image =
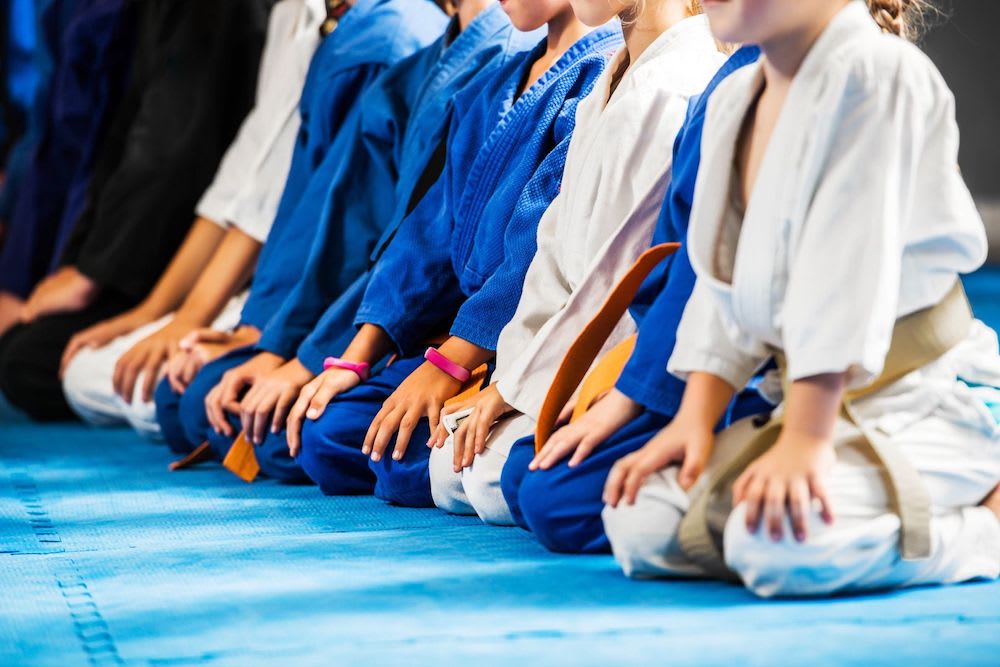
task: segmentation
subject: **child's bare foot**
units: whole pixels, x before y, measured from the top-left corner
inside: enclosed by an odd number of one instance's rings
[[[990,509],[998,518],[1000,521],[1000,483],[980,504]]]

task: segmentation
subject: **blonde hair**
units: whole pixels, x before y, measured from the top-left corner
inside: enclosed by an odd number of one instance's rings
[[[924,16],[931,6],[928,0],[866,0],[870,13],[884,32],[899,36],[905,39],[914,40],[919,36],[924,25]]]

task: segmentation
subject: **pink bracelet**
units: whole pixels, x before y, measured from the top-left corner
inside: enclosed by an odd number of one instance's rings
[[[331,368],[338,368],[348,370],[357,374],[361,381],[367,381],[370,376],[370,364],[366,362],[353,362],[335,357],[328,357],[324,360],[323,367],[325,371]]]
[[[467,369],[452,361],[442,354],[435,348],[429,346],[424,355],[425,359],[448,375],[462,383],[468,381],[471,376],[471,372]]]

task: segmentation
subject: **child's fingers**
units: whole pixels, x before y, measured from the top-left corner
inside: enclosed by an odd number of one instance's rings
[[[787,490],[784,480],[777,478],[772,478],[768,481],[765,496],[765,520],[769,534],[772,540],[776,542],[781,540],[783,536],[783,524],[786,511],[786,494]]]
[[[274,405],[274,398],[269,396],[258,400],[256,408],[253,414],[253,431],[254,443],[258,445],[263,443]]]
[[[809,481],[809,487],[812,496],[818,499],[821,505],[821,517],[825,523],[830,524],[834,523],[834,514],[832,505],[826,488],[821,478],[814,476]]]
[[[475,433],[475,445],[474,454],[481,454],[485,449],[488,437],[491,429],[496,420],[496,416],[488,411],[481,415],[477,421]]]
[[[405,407],[401,406],[393,410],[379,421],[370,446],[370,455],[373,461],[378,462],[381,460],[393,436],[397,433],[401,421],[405,413]]]
[[[296,393],[292,388],[288,387],[282,390],[274,407],[272,416],[271,431],[272,434],[277,434],[282,428],[286,424],[287,416],[291,406],[295,399]]]
[[[810,499],[809,487],[806,479],[795,479],[789,484],[788,495],[788,507],[792,525],[793,535],[798,542],[804,542],[807,536],[807,528]]]
[[[564,424],[568,423],[570,419],[575,408],[575,401],[570,401],[563,407],[557,419],[557,424]]]
[[[402,460],[408,447],[412,434],[419,422],[420,416],[416,414],[411,410],[403,415],[399,423],[398,431],[396,434],[396,443],[393,451],[392,458],[397,461]]]
[[[621,497],[621,488],[625,477],[628,473],[628,464],[624,458],[613,466],[607,478],[602,496],[603,501],[608,505],[612,507],[616,507]]]
[[[765,484],[764,480],[760,477],[755,475],[748,484],[745,493],[746,512],[745,523],[747,530],[751,533],[756,533],[760,522]]]
[[[470,424],[476,413],[472,413],[455,431],[452,436],[453,448],[453,470],[457,473],[461,472],[464,455],[464,450],[467,432]]]
[[[584,461],[591,453],[598,443],[597,439],[590,436],[585,436],[576,447],[568,464],[569,468],[574,468]]]
[[[633,465],[625,479],[623,486],[623,494],[625,502],[630,505],[634,504],[639,490],[647,475],[644,465],[641,462],[637,461],[636,465]]]
[[[335,388],[329,380],[324,380],[316,390],[310,399],[306,413],[306,417],[312,420],[318,419],[322,414],[330,402],[336,396],[337,392]]]
[[[163,360],[162,356],[149,358],[143,370],[142,400],[145,404],[151,402],[153,398],[153,394]]]

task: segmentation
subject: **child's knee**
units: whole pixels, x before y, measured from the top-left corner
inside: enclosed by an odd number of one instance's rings
[[[190,453],[194,446],[189,442],[180,419],[180,400],[181,396],[174,392],[168,381],[164,379],[159,382],[154,393],[154,399],[156,420],[159,426],[161,434],[171,450],[179,454],[185,454]]]
[[[300,483],[310,481],[297,460],[291,457],[288,447],[286,431],[282,430],[278,433],[268,433],[263,443],[255,449],[261,472],[270,478],[289,483]]]
[[[488,450],[482,455],[477,457],[472,466],[461,473],[462,485],[469,502],[483,521],[490,524],[509,526],[514,525],[514,520],[501,491],[501,474],[506,457],[495,451]]]
[[[300,438],[300,451],[294,461],[295,465],[299,466],[306,477],[316,484],[325,495],[357,495],[370,494],[374,486],[374,476],[368,468],[366,457],[356,448],[343,444],[339,441],[342,434],[337,426],[341,421],[335,411],[329,407],[316,421],[307,419],[303,423]]]
[[[466,497],[462,482],[462,474],[454,472],[453,459],[453,440],[449,437],[443,446],[433,448],[428,462],[432,497],[436,507],[452,514],[468,515],[476,513]]]
[[[552,470],[530,472],[525,476],[518,493],[518,504],[525,522],[540,543],[551,551],[562,553],[582,553],[590,540],[580,529],[579,513],[581,509],[568,502],[561,493],[560,482]],[[596,516],[596,522],[600,524],[600,519]]]
[[[191,383],[179,397],[177,410],[178,418],[186,440],[193,447],[197,447],[208,439],[208,433],[211,429],[207,416],[205,405],[206,391],[201,391],[199,384]]]
[[[640,490],[635,503],[630,505],[622,501],[617,507],[605,506],[602,515],[605,533],[610,543],[615,558],[627,576],[634,577],[661,576],[682,571],[685,559],[680,551],[677,538],[683,512],[677,505],[646,492],[646,487]]]
[[[66,367],[62,379],[62,389],[68,404],[84,420],[92,424],[100,426],[115,424],[118,420],[111,416],[108,406],[113,397],[113,390],[111,386],[99,386],[103,376],[94,374],[94,350],[82,349],[73,358]]]
[[[841,579],[845,572],[838,562],[837,554],[832,551],[828,528],[818,516],[809,522],[807,539],[800,543],[793,538],[789,519],[784,517],[783,536],[779,541],[773,540],[765,526],[761,526],[752,534],[746,526],[746,505],[740,503],[729,516],[724,531],[724,549],[726,564],[743,582],[750,591],[761,597],[816,595],[831,593],[842,587]]]

